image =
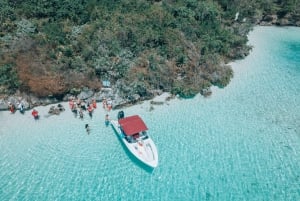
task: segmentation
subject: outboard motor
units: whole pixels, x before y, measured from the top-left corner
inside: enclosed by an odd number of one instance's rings
[[[119,111],[118,114],[118,120],[124,118],[124,112],[123,111]]]

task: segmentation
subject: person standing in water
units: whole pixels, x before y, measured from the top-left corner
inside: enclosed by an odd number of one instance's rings
[[[83,119],[83,112],[82,108],[80,108],[79,115],[80,119]]]
[[[109,117],[109,115],[107,113],[105,116],[105,125],[108,126],[110,122]]]
[[[94,109],[92,105],[93,104],[88,104],[88,108],[87,108],[89,116],[92,118],[92,114]]]
[[[87,134],[90,134],[90,129],[89,124],[85,124],[85,127]]]
[[[106,98],[103,98],[102,102],[103,104],[103,109],[106,109],[107,105],[107,101]]]

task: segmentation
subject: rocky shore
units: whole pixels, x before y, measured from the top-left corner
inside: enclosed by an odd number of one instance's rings
[[[299,13],[291,14],[289,13],[283,16],[279,16],[278,14],[267,14],[265,15],[259,20],[258,25],[265,26],[295,26],[300,27],[300,15]]]
[[[18,92],[13,95],[9,95],[0,97],[0,111],[9,110],[9,104],[13,104],[16,109],[21,102],[26,110],[29,110],[37,106],[44,106],[68,101],[71,98],[75,97],[79,99],[83,100],[87,102],[91,102],[93,98],[97,102],[102,102],[103,98],[108,99],[108,98],[112,100],[112,109],[116,109],[131,105],[136,103],[148,99],[143,99],[137,94],[132,97],[124,98],[120,97],[116,89],[114,88],[103,88],[99,91],[96,92],[88,88],[83,88],[80,93],[76,95],[68,93],[61,99],[49,96],[49,97],[40,98],[31,94],[27,94]],[[165,100],[157,99],[155,97],[165,94],[164,96],[167,101],[175,97],[167,93],[167,95],[160,90],[154,90],[151,104],[156,105],[163,104]],[[147,98],[150,99],[152,98]]]

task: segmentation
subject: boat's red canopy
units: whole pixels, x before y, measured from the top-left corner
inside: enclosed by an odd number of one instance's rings
[[[118,121],[121,127],[126,135],[131,136],[142,131],[144,131],[148,129],[144,122],[138,115],[133,115],[135,116],[131,116],[123,118]]]

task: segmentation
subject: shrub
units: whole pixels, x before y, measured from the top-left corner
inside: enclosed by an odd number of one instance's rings
[[[6,64],[1,66],[0,67],[0,85],[2,85],[11,93],[15,92],[15,90],[17,90],[20,85],[20,83],[18,77],[17,72],[13,64]]]

